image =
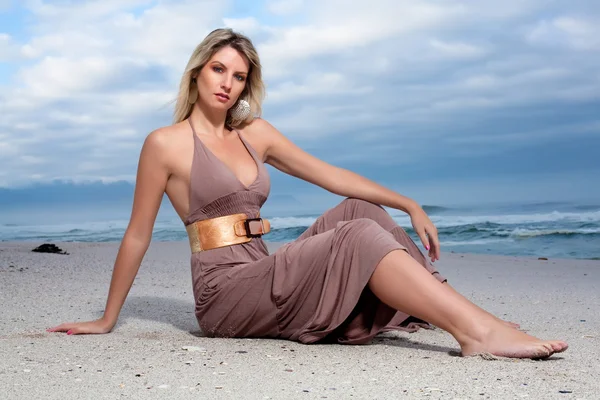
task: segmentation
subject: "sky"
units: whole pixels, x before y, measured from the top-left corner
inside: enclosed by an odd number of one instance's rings
[[[171,124],[173,105],[181,75],[193,48],[213,29],[228,26],[249,36],[259,51],[267,90],[262,116],[306,151],[334,165],[349,169],[423,203],[443,205],[473,202],[591,200],[600,199],[600,33],[600,2],[593,0],[554,1],[550,0],[466,0],[462,1],[384,0],[356,1],[341,0],[189,1],[110,0],[90,1],[0,0],[0,189],[0,195],[18,199],[18,193],[36,193],[38,186],[58,190],[104,184],[106,197],[122,192],[122,180],[133,184],[140,150],[146,135],[158,127]],[[303,203],[329,204],[333,196],[316,187],[270,168],[273,198],[287,201],[293,197]]]

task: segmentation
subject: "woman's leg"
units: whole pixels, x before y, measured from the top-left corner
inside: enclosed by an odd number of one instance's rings
[[[520,328],[520,325],[516,323],[503,320],[497,317],[492,314],[489,315],[491,315],[499,321],[511,328],[516,329]],[[464,298],[464,296],[455,290],[446,280],[443,284],[457,295],[458,295]]]
[[[378,265],[369,282],[369,288],[381,301],[398,310],[430,322],[451,333],[460,345],[462,354],[466,356],[481,353],[489,353],[499,356],[523,358],[545,358],[556,352],[561,352],[567,349],[567,343],[560,341],[543,341],[511,328],[446,286],[441,284],[407,253],[403,251],[392,251],[385,256]]]
[[[346,198],[336,206],[328,210],[321,216],[297,239],[300,240],[335,228],[339,222],[365,218],[371,219],[393,235],[396,241],[407,249],[409,255],[420,265],[432,274],[435,279],[447,285],[447,280],[438,272],[436,267],[428,260],[417,245],[401,226],[398,225],[384,208],[379,205],[355,198]],[[405,322],[409,315],[398,314],[389,325],[399,325]],[[498,318],[498,320],[514,328],[518,328],[520,325],[510,322],[504,321]]]
[[[335,228],[339,222],[348,221],[364,218],[372,220],[392,234],[396,241],[407,249],[408,253],[423,267],[431,273],[438,281],[443,282],[447,279],[441,276],[434,265],[428,261],[419,248],[401,226],[398,225],[384,208],[379,205],[363,200],[355,198],[346,198],[336,206],[328,210],[315,221],[297,240],[301,240],[314,235],[322,233]]]

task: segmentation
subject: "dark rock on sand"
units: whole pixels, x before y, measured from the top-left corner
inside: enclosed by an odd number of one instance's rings
[[[70,254],[65,251],[64,251],[55,245],[53,244],[45,243],[37,247],[32,250],[33,252],[48,253],[62,254],[66,255]]]

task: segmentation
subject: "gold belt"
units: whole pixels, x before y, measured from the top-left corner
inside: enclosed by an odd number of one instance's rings
[[[186,226],[192,253],[238,244],[250,242],[255,237],[259,237],[266,233],[270,232],[270,224],[268,220],[260,218],[248,218],[246,214],[241,213],[197,221]]]

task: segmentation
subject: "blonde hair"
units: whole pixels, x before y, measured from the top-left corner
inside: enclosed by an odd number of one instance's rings
[[[230,46],[245,56],[249,61],[250,67],[245,87],[239,97],[249,103],[251,111],[250,115],[244,120],[233,119],[230,112],[227,113],[226,124],[234,128],[238,127],[261,115],[265,91],[260,62],[258,54],[250,39],[243,35],[235,32],[229,28],[221,28],[213,31],[196,47],[189,60],[182,77],[174,112],[174,123],[181,122],[191,115],[194,105],[189,103],[190,91],[192,84],[192,77],[202,69],[215,53],[226,46]]]

